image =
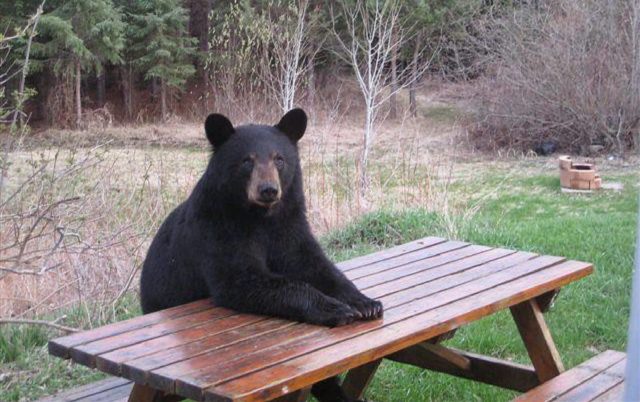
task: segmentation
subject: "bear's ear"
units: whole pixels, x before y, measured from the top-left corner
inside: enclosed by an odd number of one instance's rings
[[[307,124],[307,118],[306,114],[302,109],[296,108],[287,112],[275,126],[277,128],[285,134],[294,144],[298,142],[305,132]]]
[[[213,146],[216,151],[222,144],[226,142],[235,131],[234,127],[228,118],[220,114],[210,114],[205,121],[205,132],[209,141]]]

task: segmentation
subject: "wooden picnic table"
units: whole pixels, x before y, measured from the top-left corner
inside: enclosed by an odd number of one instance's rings
[[[382,358],[386,358],[515,390],[525,391],[560,374],[564,369],[542,314],[560,288],[593,272],[592,264],[561,258],[429,237],[341,263],[337,266],[368,296],[383,301],[385,310],[383,319],[364,321],[337,328],[322,327],[263,316],[238,313],[203,300],[49,341],[49,353],[135,382],[129,401],[179,400],[183,397],[207,401],[305,400],[311,384],[349,370],[343,386],[351,396],[361,396]],[[462,326],[507,308],[511,311],[532,362],[532,367],[444,347],[438,343]]]

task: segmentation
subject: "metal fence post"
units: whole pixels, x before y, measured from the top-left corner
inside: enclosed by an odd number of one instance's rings
[[[627,359],[625,389],[625,394],[624,401],[629,402],[635,402],[640,401],[640,211],[637,218],[636,246],[632,290],[630,316],[629,331],[627,345]],[[639,211],[640,209],[640,196],[639,198]]]

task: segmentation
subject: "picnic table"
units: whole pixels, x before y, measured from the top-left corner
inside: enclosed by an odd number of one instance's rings
[[[546,310],[561,287],[588,275],[593,271],[591,264],[558,257],[471,244],[434,237],[429,237],[341,263],[337,266],[368,296],[382,301],[385,311],[382,320],[356,322],[348,326],[328,328],[263,316],[240,313],[215,306],[207,299],[51,340],[49,344],[49,353],[135,382],[129,401],[171,401],[189,398],[200,401],[255,401],[262,400],[301,401],[307,398],[311,384],[347,371],[343,386],[351,396],[361,396],[383,358],[525,392],[565,371],[542,313]],[[439,342],[451,336],[457,328],[508,308],[511,312],[532,362],[529,366],[445,347]]]

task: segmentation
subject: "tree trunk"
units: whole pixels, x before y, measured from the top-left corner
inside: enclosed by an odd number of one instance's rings
[[[120,81],[122,91],[123,101],[125,109],[125,114],[127,119],[131,120],[133,116],[133,108],[132,85],[132,70],[130,65],[125,65],[120,67],[121,83]]]
[[[209,43],[208,39],[209,33],[209,15],[213,6],[213,0],[191,0],[189,6],[189,31],[191,36],[197,39],[199,52],[207,52],[209,48]],[[202,83],[205,89],[208,79],[206,74],[204,61],[202,59],[198,59],[196,64],[197,70],[197,75],[201,77]]]
[[[98,107],[103,107],[105,103],[106,83],[106,71],[103,69],[99,75],[97,77],[97,92],[96,90],[97,103],[96,101]]]
[[[31,47],[38,23],[43,10],[42,5],[40,5],[37,10],[35,15],[33,18],[33,26],[30,32],[25,52],[25,59],[22,68],[18,91],[18,103],[14,112],[12,120],[12,128],[15,127],[18,117],[20,118],[20,125],[23,126],[24,122],[22,109],[25,101],[24,97],[25,83],[28,72],[28,68],[30,56]]]
[[[368,162],[370,149],[374,133],[374,126],[373,121],[374,113],[372,105],[366,104],[365,125],[363,148],[360,163],[360,173],[359,182],[360,196],[364,199],[369,187]]]
[[[209,47],[208,39],[209,29],[209,15],[213,6],[213,0],[191,0],[190,3],[189,28],[190,35],[198,40],[198,49],[202,51],[207,51]]]
[[[161,103],[161,106],[162,120],[165,121],[167,120],[167,114],[166,93],[166,85],[164,79],[161,79],[160,82]]]
[[[416,40],[412,62],[412,73],[410,85],[409,90],[409,94],[410,112],[412,117],[417,117],[417,108],[416,89],[420,78],[419,75],[419,62],[420,50],[422,46],[422,33],[419,33],[416,38]]]
[[[389,114],[389,118],[395,120],[397,117],[397,97],[398,87],[397,64],[397,46],[393,46],[391,54],[391,89],[392,93],[389,99],[390,105]],[[395,34],[393,40],[392,38],[392,43],[396,43]]]
[[[75,81],[76,119],[76,128],[80,128],[82,124],[82,116],[81,93],[81,63],[79,59],[77,59],[75,69],[76,69],[75,74]]]
[[[313,61],[309,61],[310,65],[308,71],[309,71],[307,95],[308,97],[308,107],[313,111],[315,107],[316,85],[316,80],[315,67]]]
[[[157,98],[159,94],[159,82],[158,78],[154,77],[151,80],[151,92],[152,96],[154,99],[154,101],[157,101]]]

